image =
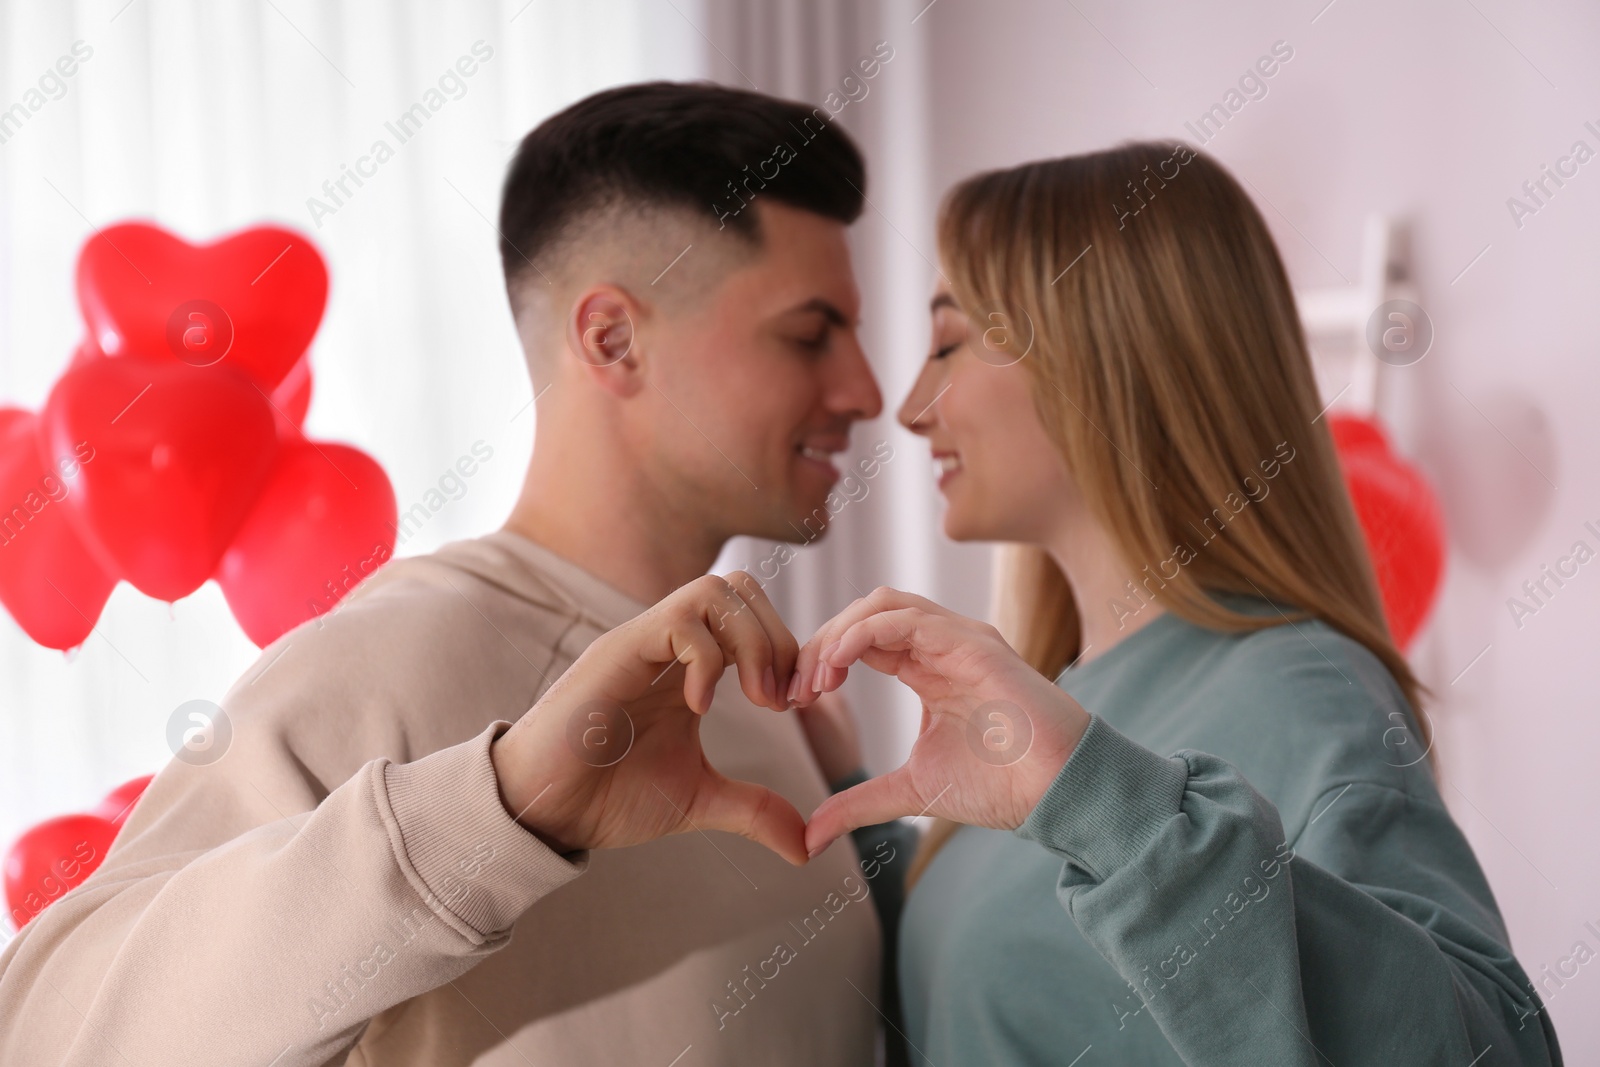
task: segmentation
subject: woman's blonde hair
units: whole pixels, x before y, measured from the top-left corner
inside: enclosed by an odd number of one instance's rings
[[[1147,142],[976,175],[953,188],[943,203],[937,235],[954,297],[973,318],[973,333],[1000,326],[1009,353],[1024,351],[1037,411],[1097,519],[1103,524],[1136,576],[1125,603],[1131,615],[1150,602],[1196,625],[1232,633],[1283,624],[1282,616],[1236,613],[1207,593],[1259,595],[1283,605],[1290,619],[1316,618],[1365,646],[1387,667],[1414,710],[1425,692],[1389,635],[1372,566],[1328,434],[1290,284],[1266,224],[1242,188],[1219,164],[1181,144]],[[1080,621],[1068,578],[1042,547],[1006,546],[997,575],[996,624],[1028,663],[1053,680],[1080,655]],[[956,827],[941,820],[927,835],[907,879],[914,880]]]

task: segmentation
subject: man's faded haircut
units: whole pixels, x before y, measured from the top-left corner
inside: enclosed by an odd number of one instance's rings
[[[767,199],[849,225],[861,215],[866,177],[861,153],[825,109],[714,84],[658,81],[625,86],[593,94],[545,120],[524,138],[507,172],[500,211],[500,250],[507,287],[516,308],[518,284],[530,273],[556,271],[562,245],[581,237],[584,223],[613,207],[680,212],[759,247],[758,212],[746,208]]]

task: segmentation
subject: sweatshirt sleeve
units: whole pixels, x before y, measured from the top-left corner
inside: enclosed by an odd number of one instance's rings
[[[1148,1010],[1183,1061],[1193,1064],[1480,1066],[1561,1064],[1555,1035],[1521,967],[1505,945],[1491,895],[1468,845],[1441,802],[1382,784],[1342,781],[1324,791],[1303,831],[1286,841],[1279,813],[1233,766],[1215,756],[1184,750],[1169,759],[1143,748],[1093,715],[1089,729],[1036,808],[1015,832],[1063,858],[1057,897],[1083,935],[1132,987],[1131,1011]]]
[[[277,1067],[309,1067],[342,1061],[371,1018],[394,1005],[451,981],[509,942],[512,923],[529,905],[582,873],[588,854],[557,855],[509,816],[500,799],[488,746],[511,723],[501,720],[465,742],[402,765],[375,758],[318,801],[287,748],[277,762],[195,768],[175,761],[160,774],[99,870],[27,924],[0,955],[0,1063],[68,1065],[119,1063],[270,1063]],[[229,837],[214,828],[241,824],[250,827]]]

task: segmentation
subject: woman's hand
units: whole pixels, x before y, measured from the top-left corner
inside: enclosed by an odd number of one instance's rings
[[[738,833],[768,847],[796,865],[805,864],[804,820],[789,802],[767,788],[723,777],[705,760],[698,734],[701,716],[709,709],[716,686],[727,665],[736,663],[743,693],[754,703],[780,711],[786,708],[779,682],[788,683],[798,645],[755,580],[742,571],[725,578],[709,575],[683,586],[639,616],[597,638],[521,719],[492,743],[491,752],[504,805],[515,818],[558,851],[627,846],[698,828]]]
[[[1062,690],[1023,661],[993,626],[956,614],[924,598],[881,586],[831,619],[801,648],[789,697],[803,707],[842,683],[849,666],[858,661],[902,681],[922,698],[923,716],[919,736],[905,764],[892,772],[828,798],[813,814],[805,834],[811,856],[852,828],[925,813],[983,827],[1014,829],[1026,819],[1062,768],[1089,724],[1089,714]]]

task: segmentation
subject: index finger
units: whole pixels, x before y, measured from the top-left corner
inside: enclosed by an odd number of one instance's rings
[[[792,695],[794,703],[801,706],[811,703],[822,690],[834,688],[842,678],[834,676],[824,679],[824,685],[818,686],[816,676],[822,653],[857,623],[880,612],[910,608],[918,608],[932,614],[949,614],[948,610],[926,598],[886,586],[879,586],[870,593],[853,601],[831,619],[824,623],[800,649],[795,666],[797,687]],[[840,668],[828,668],[836,673]]]
[[[651,688],[680,663],[685,666],[684,695],[689,706],[698,712],[709,708],[716,687],[728,664],[736,666],[743,692],[752,703],[771,707],[778,703],[775,684],[769,693],[763,680],[772,662],[772,646],[765,629],[726,579],[716,575],[705,575],[675,590],[644,615],[626,625],[638,631],[638,653],[651,668],[667,665],[642,688]]]
[[[754,616],[766,633],[771,649],[775,688],[779,704],[786,704],[782,697],[787,690],[799,651],[799,643],[766,594],[759,581],[746,571],[735,571],[724,576],[729,585],[749,607]]]

